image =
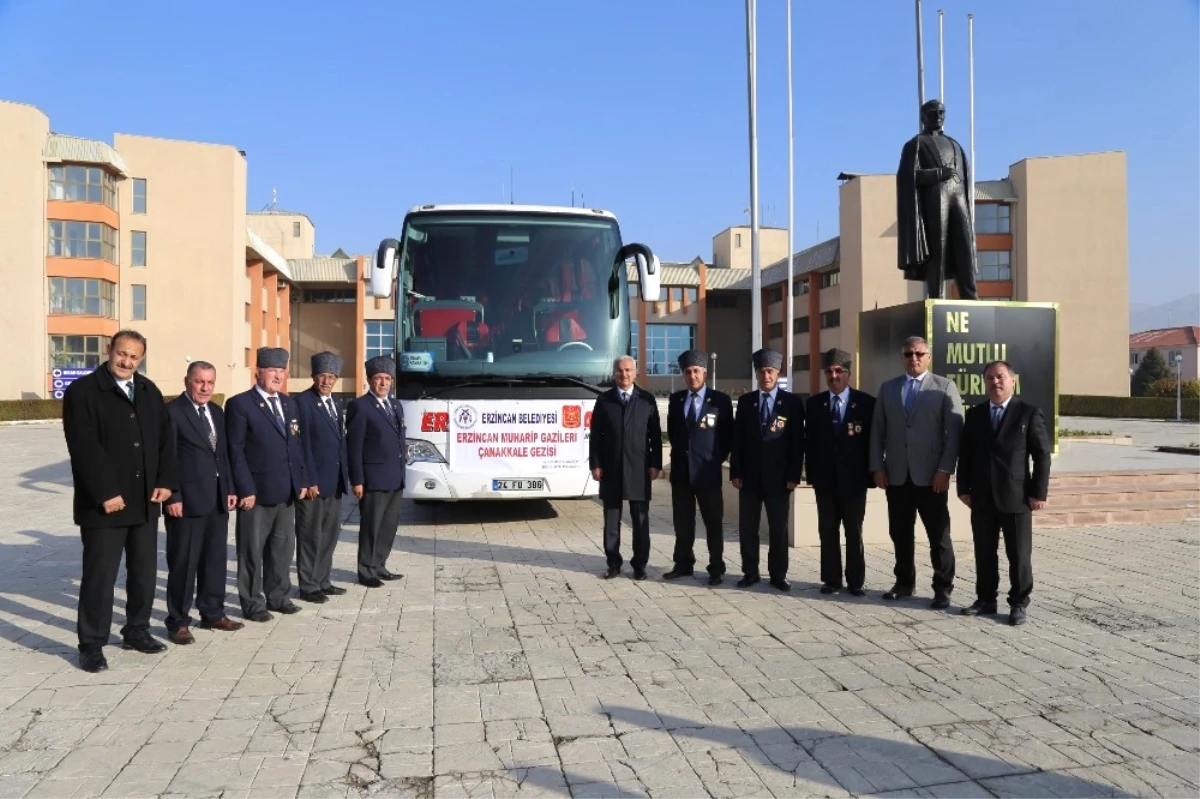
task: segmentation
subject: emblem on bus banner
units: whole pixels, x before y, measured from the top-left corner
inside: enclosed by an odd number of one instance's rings
[[[478,416],[473,406],[467,405],[462,405],[455,411],[455,422],[458,427],[464,429],[470,429],[474,427],[478,420]]]
[[[563,427],[567,428],[580,428],[582,421],[582,410],[581,406],[567,405],[562,408]]]

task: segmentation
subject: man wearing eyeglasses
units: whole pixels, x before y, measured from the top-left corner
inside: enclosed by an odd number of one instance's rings
[[[864,596],[865,564],[862,530],[868,489],[874,485],[869,468],[869,441],[876,398],[850,386],[852,360],[850,354],[838,349],[831,349],[822,357],[828,390],[808,398],[806,410],[805,441],[806,481],[813,486],[817,506],[822,588],[821,594],[836,593],[845,585],[853,596]],[[845,584],[843,580],[840,532],[844,526],[846,543]]]
[[[884,382],[879,389],[870,435],[870,465],[877,487],[887,490],[889,533],[895,549],[895,584],[882,598],[891,601],[913,596],[916,580],[914,544],[916,515],[920,516],[929,541],[933,571],[934,609],[949,608],[955,570],[948,504],[948,487],[955,468],[964,417],[963,406],[955,383],[928,371],[932,354],[925,339],[914,336],[905,340],[902,350],[905,374]]]

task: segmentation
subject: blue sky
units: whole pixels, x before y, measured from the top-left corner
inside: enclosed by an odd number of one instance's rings
[[[233,144],[249,153],[249,209],[264,207],[277,187],[280,207],[308,212],[317,227],[317,250],[371,251],[382,236],[396,235],[404,209],[419,203],[500,201],[513,169],[517,202],[569,204],[572,191],[620,216],[626,239],[648,242],[664,260],[710,259],[712,235],[744,220],[749,200],[744,2],[740,0],[457,0],[336,3],[310,0],[184,3],[62,0],[0,0],[0,97],[38,105],[57,132],[106,139],[119,132]],[[937,95],[936,8],[945,8],[947,132],[967,143],[966,13],[976,12],[976,172],[980,179],[1004,177],[1009,164],[1029,156],[1120,150],[1128,152],[1131,301],[1160,302],[1198,290],[1200,202],[1200,96],[1197,0],[1157,0],[1153,2],[925,0],[927,95]],[[794,0],[796,249],[836,234],[838,172],[890,172],[916,123],[914,16],[909,0]],[[786,224],[786,93],[784,0],[758,0],[760,195],[764,223]]]

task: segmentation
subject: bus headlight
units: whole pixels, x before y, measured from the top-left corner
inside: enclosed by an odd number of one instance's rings
[[[417,439],[409,439],[407,443],[406,460],[408,465],[421,462],[432,463],[446,463],[446,460],[435,445],[428,441]]]

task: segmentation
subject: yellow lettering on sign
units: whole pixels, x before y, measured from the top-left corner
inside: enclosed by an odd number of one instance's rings
[[[963,312],[952,312],[947,314],[947,332],[969,333],[969,312]]]

